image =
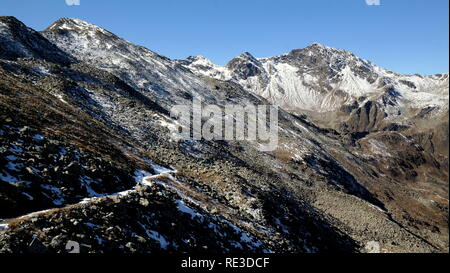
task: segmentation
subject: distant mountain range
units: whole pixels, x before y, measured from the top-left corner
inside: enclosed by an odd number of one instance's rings
[[[317,43],[302,49],[297,49],[280,56],[258,59],[246,52],[230,61],[225,67],[216,66],[203,57],[190,57],[179,62],[191,69],[194,73],[227,81],[234,81],[247,90],[260,95],[279,105],[291,110],[307,110],[319,112],[327,112],[337,110],[345,104],[352,104],[355,100],[363,103],[370,100],[376,101],[390,110],[390,116],[396,116],[400,107],[421,108],[432,105],[446,111],[448,107],[447,91],[448,87],[448,73],[429,76],[415,75],[403,75],[386,70],[356,56],[350,52],[327,47]]]
[[[346,51],[315,44],[279,56],[259,59],[246,52],[233,59],[225,66],[219,66],[202,57],[173,60],[125,40],[102,28],[78,19],[61,18],[42,32],[35,31],[13,17],[0,17],[0,252],[12,253],[43,252],[66,252],[67,241],[79,242],[82,252],[169,253],[189,252],[230,253],[369,252],[377,244],[380,252],[448,252],[448,123],[449,75],[403,75],[381,68]],[[189,104],[195,96],[207,104],[264,105],[270,103],[279,106],[279,141],[276,151],[261,152],[253,142],[241,141],[173,140],[171,130],[180,124],[170,114],[171,107],[178,104]]]

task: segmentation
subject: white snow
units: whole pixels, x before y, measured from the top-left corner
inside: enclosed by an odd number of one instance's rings
[[[13,143],[12,148],[9,149],[9,151],[15,154],[19,154],[23,153],[23,149],[14,144]]]
[[[222,80],[224,81],[233,79],[232,78],[232,73],[225,67],[217,65],[213,63],[209,60],[202,56],[197,56],[189,58],[194,61],[189,65],[189,69],[194,73],[198,75],[203,75]]]
[[[136,170],[135,173],[134,178],[136,183],[139,184],[147,185],[146,178],[148,177],[152,177],[152,173],[151,175],[149,172],[142,170]]]
[[[151,182],[153,179],[164,176],[169,176],[170,178],[170,173],[177,171],[158,165],[147,159],[142,159],[147,163],[154,169],[155,173],[156,174],[152,174],[144,170],[139,169],[134,172],[134,178],[136,185],[143,185],[150,186],[154,182]],[[135,187],[128,190],[123,191],[109,194],[99,194],[94,191],[88,187],[87,187],[89,194],[90,192],[90,197],[83,199],[79,204],[84,204],[89,203],[94,200],[98,198],[105,197],[124,196],[136,191]],[[96,181],[93,180],[88,177],[83,177],[83,183],[87,186]]]
[[[158,173],[154,175],[142,170],[136,170],[135,175],[135,179],[137,184],[149,185],[152,184],[146,181],[148,179],[166,175],[171,175],[168,173],[176,171],[158,165],[151,162],[152,161],[147,160]],[[91,202],[96,199],[103,197],[124,196],[136,191],[135,187],[128,190],[110,194],[98,194],[93,191],[89,193],[95,197],[84,198],[79,204],[86,204]],[[63,205],[65,201],[63,197],[64,195],[60,189],[54,186],[45,184],[41,186],[42,188],[48,190],[52,193],[53,197],[53,203],[57,206]],[[32,217],[49,211],[52,209],[47,209],[40,211],[34,212],[18,217],[20,218]],[[88,185],[96,181],[88,177],[83,177],[82,182]],[[6,177],[4,180],[8,182],[19,182],[14,178],[10,177]],[[23,192],[24,195],[31,200],[33,197],[28,194]],[[5,177],[0,173],[0,178],[2,179]],[[164,238],[160,238],[160,240],[164,240]],[[8,225],[3,225],[6,227]]]
[[[182,212],[191,215],[192,218],[197,217],[203,218],[204,217],[200,214],[196,212],[192,209],[186,206],[186,204],[181,200],[177,200],[177,208]]]
[[[289,231],[287,227],[288,226],[286,226],[283,224],[281,222],[279,218],[275,218],[275,224],[279,226],[281,229],[283,233],[289,233]]]

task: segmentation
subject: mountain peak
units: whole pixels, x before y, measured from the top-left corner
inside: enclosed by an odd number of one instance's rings
[[[305,64],[314,67],[321,67],[325,69],[327,67],[334,66],[343,68],[347,64],[353,63],[358,65],[372,67],[373,65],[369,62],[365,60],[360,58],[351,52],[346,50],[334,48],[318,43],[314,43],[304,48],[301,48],[292,50],[286,54],[279,56],[283,59],[289,60],[297,65],[301,66]]]
[[[110,32],[96,25],[90,23],[81,19],[75,18],[60,18],[47,28],[44,32],[59,31],[64,31],[87,32],[100,32],[105,34]]]
[[[321,52],[337,53],[341,53],[354,54],[349,51],[340,49],[339,49],[324,45],[320,43],[315,42],[308,46],[302,49],[297,49],[300,50],[309,50]]]
[[[249,53],[249,52],[245,52],[238,56],[232,59],[226,66],[229,70],[235,73],[237,78],[244,79],[260,74],[263,70],[261,62]]]
[[[252,54],[246,51],[247,52],[243,52],[240,56],[245,57],[253,57]]]

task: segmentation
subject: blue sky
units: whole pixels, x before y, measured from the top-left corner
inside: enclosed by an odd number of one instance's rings
[[[127,1],[111,0],[80,0],[81,6],[67,6],[65,0],[0,0],[0,15],[14,15],[33,29],[42,30],[61,17],[73,17],[82,19],[101,26],[128,40],[146,47],[171,58],[184,58],[190,55],[203,55],[218,64],[223,64],[246,50],[257,57],[275,56],[317,42],[333,47],[350,50],[361,57],[370,60],[379,65],[397,72],[430,74],[448,72],[449,68],[449,28],[448,0],[380,0],[381,6],[368,6],[364,0],[185,0],[143,1],[131,0]]]

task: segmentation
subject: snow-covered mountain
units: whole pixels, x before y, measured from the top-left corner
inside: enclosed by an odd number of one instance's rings
[[[428,76],[418,75],[404,75],[392,72],[360,58],[348,51],[336,49],[316,43],[302,49],[296,49],[280,56],[258,59],[246,52],[235,58],[223,67],[215,65],[203,57],[192,57],[178,61],[196,74],[215,78],[226,81],[234,81],[247,90],[259,95],[278,105],[290,110],[305,110],[317,112],[325,112],[334,111],[346,104],[351,104],[355,101],[361,102],[370,100],[377,101],[385,106],[389,114],[394,115],[398,112],[397,108],[407,107],[422,108],[429,106],[439,106],[443,111],[448,110],[448,73]]]
[[[448,106],[448,74],[431,76],[405,76],[384,70],[345,51],[328,48],[317,44],[277,57],[258,59],[246,52],[222,68],[202,57],[190,57],[185,60],[173,60],[125,40],[102,28],[78,19],[60,19],[42,32],[32,30],[13,17],[0,17],[0,208],[0,252],[30,252],[64,252],[67,240],[79,241],[85,252],[170,253],[196,251],[213,253],[244,252],[364,252],[368,242],[377,241],[385,252],[429,252],[448,251],[448,170]],[[261,152],[251,141],[172,140],[170,130],[178,123],[167,111],[175,104],[191,103],[193,96],[221,107],[226,104],[261,105],[269,100],[279,104],[279,141],[276,151]],[[323,114],[328,111],[342,119],[334,120]],[[337,126],[320,126],[327,120]]]
[[[57,21],[44,31],[42,32],[43,36],[51,41],[62,49],[78,59],[110,72],[120,77],[136,89],[147,91],[149,96],[154,96],[163,102],[174,103],[180,103],[193,96],[200,96],[206,98],[210,97],[208,92],[197,77],[175,62],[150,50],[127,41],[117,36],[102,28],[83,21],[78,19],[63,18]],[[189,93],[184,91],[189,89]]]

